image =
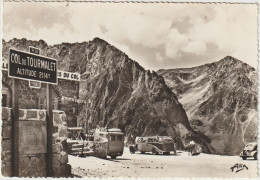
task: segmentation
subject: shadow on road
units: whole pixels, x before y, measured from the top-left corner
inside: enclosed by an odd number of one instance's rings
[[[109,159],[112,160],[130,160],[132,159],[122,158],[118,158],[114,159]]]
[[[112,158],[108,158],[106,159],[102,159],[105,160],[115,162],[125,161],[126,159],[126,161],[131,160],[133,159],[122,158],[110,159]],[[101,159],[103,158],[98,158]]]
[[[141,156],[146,155],[151,156],[149,155],[154,156],[179,156],[182,154],[171,154],[167,155],[163,154],[155,154],[157,155],[150,153],[143,153],[145,154],[139,153],[134,153],[137,155],[143,155]]]
[[[245,161],[258,161],[256,159],[252,158],[250,159],[242,160]]]

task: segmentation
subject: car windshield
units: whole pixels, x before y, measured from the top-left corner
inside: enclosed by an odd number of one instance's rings
[[[114,135],[110,135],[111,141],[116,141],[116,136]]]
[[[159,138],[159,141],[165,143],[171,143],[172,142],[172,138],[170,137],[166,137],[168,136]]]
[[[117,135],[117,141],[123,141],[123,135]]]
[[[246,147],[248,149],[253,149],[255,146],[255,144],[247,144]]]

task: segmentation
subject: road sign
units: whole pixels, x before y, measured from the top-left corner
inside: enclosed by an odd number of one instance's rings
[[[75,72],[74,73],[72,72],[62,71],[58,70],[57,72],[59,73],[57,75],[58,79],[62,79],[76,81],[80,81],[80,74]],[[8,69],[8,62],[4,61],[2,61],[2,70],[3,70],[7,71]]]
[[[55,59],[53,59],[30,53],[16,50],[12,49],[10,49],[9,56],[8,69],[8,73],[10,77],[21,79],[38,81],[47,83],[52,84],[57,84],[57,63]]]
[[[76,81],[80,81],[80,74],[79,73],[75,73],[63,71],[58,71],[58,78],[61,79],[71,80]]]
[[[8,70],[8,63],[7,62],[2,60],[2,70],[6,70],[4,71]]]
[[[29,81],[29,87],[32,88],[40,89],[41,87],[41,83],[36,81]]]
[[[36,54],[40,54],[40,50],[37,48],[30,46],[29,45],[29,49],[30,53]]]

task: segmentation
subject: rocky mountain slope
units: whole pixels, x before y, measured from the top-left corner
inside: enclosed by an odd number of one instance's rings
[[[209,153],[214,151],[210,145],[210,139],[201,133],[193,130],[190,125],[185,111],[175,95],[165,83],[164,79],[156,73],[147,71],[121,51],[99,38],[95,38],[93,41],[80,43],[64,43],[52,46],[48,46],[43,40],[37,41],[31,41],[24,39],[14,39],[7,42],[3,41],[3,58],[8,59],[8,48],[11,47],[21,50],[28,51],[28,46],[40,47],[42,55],[54,58],[58,60],[58,69],[68,71],[81,73],[80,94],[80,98],[88,102],[82,107],[78,117],[79,124],[86,125],[87,128],[94,128],[98,126],[115,127],[121,128],[130,142],[137,136],[156,135],[172,135],[176,140],[178,148],[183,148],[184,144],[188,143],[191,135],[195,141],[202,145],[203,151]]]
[[[234,155],[239,153],[245,144],[249,142],[257,141],[257,132],[258,128],[257,119],[257,71],[245,63],[232,57],[228,56],[217,62],[192,68],[176,69],[160,70],[156,73],[163,76],[167,84],[170,88],[177,96],[179,101],[182,103],[193,129],[210,137],[212,146],[216,149],[217,153]]]

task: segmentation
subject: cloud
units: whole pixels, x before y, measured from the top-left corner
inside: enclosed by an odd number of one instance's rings
[[[54,24],[58,22],[68,27],[67,28],[71,27],[70,26],[68,19],[70,15],[66,10],[66,7],[61,3],[57,4],[55,3],[52,5],[47,5],[44,3],[37,3],[37,6],[33,3],[29,2],[25,2],[19,3],[15,2],[17,4],[11,3],[10,4],[4,3],[4,11],[3,16],[4,24],[9,24],[9,30],[14,27],[24,29],[29,31],[34,30],[45,27],[47,28],[51,28]]]
[[[162,53],[156,52],[155,55],[157,61],[162,62],[163,60],[163,58],[161,54]]]
[[[210,55],[209,49],[207,49],[207,43],[214,43],[216,47],[215,51],[224,52],[229,53],[225,55],[230,55],[238,58],[242,60],[247,60],[248,63],[256,67],[257,51],[257,5],[251,5],[246,6],[242,5],[226,4],[227,5],[217,6],[214,9],[214,17],[211,17],[210,20],[205,21],[204,16],[200,16],[190,17],[189,21],[190,25],[188,30],[183,34],[178,31],[179,30],[173,27],[168,35],[169,39],[165,46],[166,55],[174,60],[178,60],[184,59],[184,55],[186,55],[181,52],[196,54],[197,55]]]
[[[35,3],[29,2],[14,2],[16,3],[9,2],[5,2],[3,10],[3,39],[8,40],[14,38],[26,38],[30,39],[35,40],[43,39],[49,43],[55,43],[65,41],[64,35],[66,35],[66,32],[72,32],[73,28],[70,23],[69,19],[70,15],[70,12],[66,11],[65,3],[43,3],[39,2]]]
[[[194,38],[190,37],[185,34],[181,34],[176,28],[172,28],[170,31],[170,33],[168,35],[168,39],[169,39],[165,46],[165,52],[167,56],[176,60],[180,60],[183,54],[183,52],[186,53],[192,53],[198,55],[205,53],[207,49],[206,44],[206,43],[202,41],[194,40]]]
[[[137,61],[146,68],[157,69],[167,66],[171,68],[178,67],[188,67],[218,60],[226,55],[230,55],[242,60],[255,67],[257,63],[257,4],[230,4],[166,3],[147,3],[143,4],[137,3],[69,3],[68,7],[65,3],[39,3],[27,2],[17,3],[5,2],[3,13],[3,36],[5,40],[9,40],[13,38],[26,38],[34,40],[44,39],[47,43],[52,45],[64,42],[76,42],[89,41],[96,37],[100,37],[124,52],[131,58]]]
[[[199,41],[191,41],[191,42],[186,44],[188,45],[182,49],[183,51],[187,53],[191,53],[195,54],[200,55],[206,52],[207,49],[206,44],[205,42]]]
[[[151,16],[148,14],[146,14],[146,9],[138,7],[133,9],[133,3],[126,6],[121,4],[117,5],[103,4],[99,6],[96,4],[90,4],[89,7],[77,7],[77,11],[73,11],[73,15],[71,19],[72,24],[77,30],[79,34],[96,34],[96,36],[105,35],[108,39],[113,39],[118,42],[121,42],[125,40],[130,40],[132,43],[139,44],[149,47],[155,47],[165,42],[165,35],[168,31],[171,26],[171,20],[156,18],[156,16]],[[107,31],[100,31],[99,27],[106,27]]]

